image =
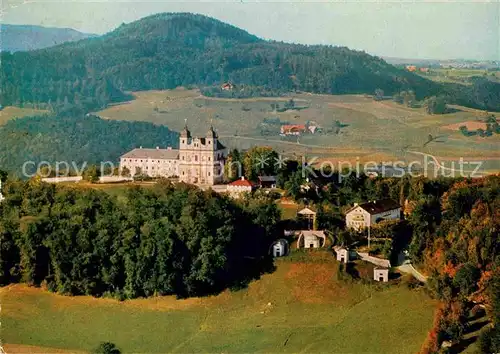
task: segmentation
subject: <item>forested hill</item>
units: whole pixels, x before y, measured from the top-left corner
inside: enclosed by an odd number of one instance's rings
[[[74,116],[68,117],[47,115],[23,118],[9,121],[6,125],[0,127],[0,169],[11,171],[20,177],[23,164],[27,161],[32,161],[36,164],[42,161],[47,161],[52,165],[59,161],[74,162],[80,168],[85,161],[89,165],[107,161],[116,162],[122,154],[138,146],[153,147],[159,146],[163,148],[170,146],[178,147],[178,133],[170,130],[166,127],[143,122],[131,122],[103,120],[94,116]],[[29,168],[33,167],[32,163],[27,167],[30,172]]]
[[[95,37],[97,35],[84,33],[68,28],[60,28],[26,25],[20,25],[2,24],[0,27],[0,33],[1,43],[0,50],[6,52],[26,51],[40,49],[57,45],[66,42],[75,41],[91,37]]]
[[[442,89],[439,85],[416,75],[396,68],[379,58],[343,47],[298,45],[263,40],[235,27],[205,16],[182,13],[161,13],[122,26],[103,36],[26,53],[3,53],[0,75],[3,86],[0,104],[6,105],[43,102],[58,106],[65,104],[84,106],[88,110],[104,106],[109,103],[127,99],[126,91],[174,88],[178,86],[212,86],[229,80],[235,84],[252,86],[275,92],[301,91],[336,94],[349,93],[373,93],[378,87],[390,95],[406,88],[414,90],[419,98],[436,94]]]

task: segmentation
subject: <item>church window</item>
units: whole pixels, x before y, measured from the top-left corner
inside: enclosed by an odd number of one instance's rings
[[[209,162],[211,159],[211,157],[208,157]]]
[[[185,160],[185,156],[182,156],[182,160]]]
[[[198,155],[195,155],[195,161],[198,161]]]
[[[212,173],[208,172],[208,176],[212,175],[210,174]]]
[[[185,142],[185,140],[183,138],[181,143],[184,144]]]

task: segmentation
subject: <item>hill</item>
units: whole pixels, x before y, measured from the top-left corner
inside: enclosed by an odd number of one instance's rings
[[[356,93],[373,93],[378,87],[389,95],[405,89],[413,89],[419,98],[438,94],[442,89],[441,85],[395,67],[378,58],[363,52],[341,47],[316,45],[310,46],[262,40],[240,29],[206,16],[182,13],[163,13],[144,18],[132,23],[123,25],[103,36],[65,44],[56,47],[25,53],[3,53],[0,78],[5,85],[0,104],[5,105],[21,105],[26,102],[35,103],[43,102],[57,108],[67,104],[82,106],[89,110],[105,106],[110,103],[130,99],[124,92],[154,89],[166,89],[181,86],[219,86],[221,82],[230,81],[240,89],[251,88],[251,95],[259,95],[263,92],[270,92],[275,95],[296,91],[302,91],[333,94]]]
[[[20,25],[2,24],[0,28],[1,37],[0,50],[4,52],[8,52],[29,51],[54,46],[62,43],[76,41],[87,38],[97,36],[94,34],[83,33],[69,28],[62,28],[48,27],[29,25]]]
[[[0,127],[0,165],[2,169],[9,170],[20,176],[22,172],[22,166],[27,161],[33,161],[35,165],[42,161],[47,161],[53,164],[58,161],[74,162],[79,168],[85,162],[90,165],[107,161],[116,162],[120,155],[131,149],[140,145],[149,146],[171,146],[176,147],[178,143],[178,133],[171,131],[166,127],[143,122],[105,121],[95,116],[86,116],[58,117],[50,115],[42,115],[12,120]],[[29,170],[33,165],[26,166],[30,173],[35,171]]]

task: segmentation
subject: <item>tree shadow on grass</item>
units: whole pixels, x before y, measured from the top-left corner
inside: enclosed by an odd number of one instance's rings
[[[360,275],[358,270],[356,268],[356,264],[352,262],[350,262],[346,264],[346,273],[350,275],[352,278],[353,279],[358,280],[356,279],[360,279]]]
[[[471,345],[477,341],[478,337],[479,336],[475,336],[462,340],[454,345],[450,348],[448,353],[452,354],[456,354],[461,353],[465,350]]]
[[[487,320],[482,320],[468,325],[467,330],[466,328],[465,334],[472,333],[478,331],[484,327],[485,326],[489,324],[489,321]]]

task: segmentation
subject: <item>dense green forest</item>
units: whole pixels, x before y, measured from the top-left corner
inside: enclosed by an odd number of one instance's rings
[[[81,107],[88,111],[110,103],[129,99],[128,91],[155,89],[169,89],[182,86],[212,87],[226,81],[247,87],[252,95],[296,91],[336,94],[351,93],[372,93],[379,88],[387,94],[394,94],[403,90],[413,90],[419,99],[440,94],[451,96],[451,101],[491,109],[499,106],[499,84],[478,82],[472,87],[457,85],[443,86],[388,64],[381,59],[363,52],[351,50],[345,47],[298,45],[262,40],[239,29],[211,18],[199,15],[164,13],[151,16],[129,24],[124,24],[106,35],[26,53],[1,53],[2,63],[0,77],[3,86],[0,101],[2,105],[19,105],[32,104],[60,110],[73,106]]]
[[[0,284],[22,281],[32,285],[42,285],[50,290],[65,294],[87,294],[97,296],[112,296],[120,298],[173,294],[183,297],[188,296],[212,294],[228,287],[240,287],[264,272],[272,270],[272,261],[269,257],[268,250],[279,215],[276,205],[264,198],[250,200],[237,204],[228,198],[216,194],[211,191],[203,192],[195,187],[182,184],[175,186],[167,182],[158,184],[154,189],[130,188],[122,201],[99,190],[64,187],[46,184],[34,179],[27,182],[13,181],[7,183],[4,190],[6,198],[0,205],[0,230],[1,252]]]
[[[170,130],[166,127],[143,122],[112,121],[104,120],[92,115],[42,115],[12,120],[0,128],[0,165],[3,169],[11,171],[18,175],[22,173],[21,168],[26,161],[32,161],[36,164],[42,161],[48,161],[51,165],[58,161],[75,162],[79,168],[85,162],[89,164],[99,164],[105,161],[117,162],[119,157],[124,153],[138,146],[151,147],[160,146],[164,148],[171,146],[175,148],[178,146],[178,133]],[[27,172],[32,173],[33,164],[27,167]]]

